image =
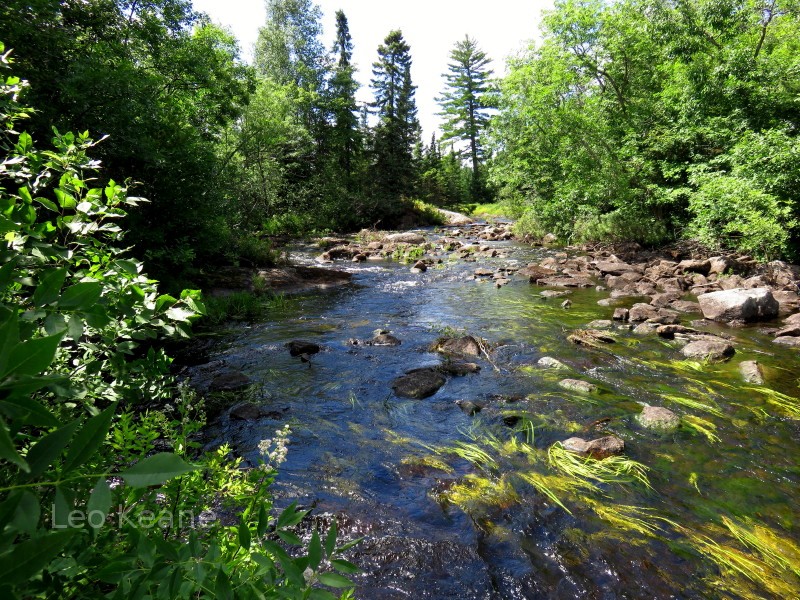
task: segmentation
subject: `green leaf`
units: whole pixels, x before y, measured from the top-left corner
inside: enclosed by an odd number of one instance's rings
[[[347,543],[337,548],[335,552],[339,553],[343,552],[355,546],[363,541],[364,537],[360,537]]]
[[[0,402],[0,411],[16,421],[26,424],[44,427],[57,427],[60,423],[51,412],[41,404],[27,396],[20,397],[8,397]],[[46,381],[53,381],[50,378]]]
[[[309,597],[310,600],[337,600],[337,596],[326,590],[315,588],[310,591]]]
[[[61,189],[55,188],[54,193],[59,204],[62,208],[67,209],[74,208],[77,204],[75,199],[68,193]]]
[[[16,315],[9,310],[0,324],[0,365],[6,364],[11,351],[19,342],[19,322]]]
[[[280,529],[298,524],[308,513],[310,511],[297,511],[297,507],[296,503],[292,503],[282,512],[277,521],[276,527]]]
[[[49,335],[54,335],[64,333],[67,329],[67,322],[64,315],[56,313],[52,313],[46,316],[44,323],[45,332]]]
[[[75,534],[75,530],[62,530],[49,533],[41,537],[31,539],[15,545],[11,551],[0,558],[0,580],[5,584],[15,584],[27,581],[40,573],[49,562],[57,556]]]
[[[260,506],[259,511],[257,529],[256,529],[258,537],[261,537],[265,534],[269,524],[269,514],[265,503],[262,502]]]
[[[10,436],[10,433],[4,420],[0,417],[0,458],[5,460],[20,467],[23,471],[28,472],[30,471],[28,464],[18,453]]]
[[[167,294],[159,296],[156,300],[155,308],[156,312],[160,311],[166,306],[175,304],[178,300],[172,296]]]
[[[169,453],[160,453],[143,460],[120,474],[131,487],[138,488],[161,484],[168,480],[186,473],[196,470],[196,466],[187,463],[177,455]]]
[[[138,274],[142,263],[132,260],[118,260],[114,261],[114,265],[120,270],[124,272],[134,276]]]
[[[40,504],[38,498],[30,491],[24,490],[21,495],[19,503],[16,509],[14,519],[12,523],[15,528],[20,532],[31,534],[35,532],[37,528],[41,513]]]
[[[326,556],[330,558],[334,554],[336,541],[338,533],[337,530],[337,523],[335,519],[333,519],[330,527],[326,536],[325,543],[325,548]]]
[[[302,540],[295,534],[291,532],[284,530],[277,530],[277,534],[282,540],[288,544],[298,546],[302,545]]]
[[[83,321],[78,315],[74,314],[70,316],[67,327],[67,333],[70,338],[74,341],[78,342],[83,335],[84,328],[83,325]]]
[[[51,271],[44,276],[34,292],[32,299],[35,307],[42,307],[58,300],[60,291],[66,279],[67,273],[67,268],[59,268]]]
[[[35,376],[45,371],[50,365],[55,357],[58,346],[64,334],[59,334],[30,340],[15,345],[10,351],[5,368],[0,374],[0,379],[9,375],[30,375]]]
[[[66,288],[58,302],[58,307],[64,309],[70,309],[89,310],[97,303],[101,296],[102,292],[102,284],[99,282],[82,282]]]
[[[234,592],[231,586],[229,578],[221,567],[218,571],[214,588],[214,598],[220,600],[235,600]]]
[[[317,571],[322,558],[322,546],[318,532],[315,530],[312,535],[308,548],[308,556],[309,566],[313,571]]]
[[[354,583],[344,576],[334,573],[322,573],[317,577],[321,583],[330,587],[339,588],[343,588],[354,587]]]
[[[42,438],[31,447],[26,457],[30,467],[30,477],[37,477],[43,473],[54,463],[72,438],[80,422],[76,420],[67,425],[53,431]]]
[[[238,538],[240,546],[245,550],[249,550],[251,543],[251,533],[248,526],[246,522],[242,519],[240,522],[238,529]]]
[[[65,473],[86,463],[95,453],[105,440],[117,407],[116,403],[113,403],[99,414],[87,421],[75,438],[68,451],[64,467]]]
[[[14,257],[0,268],[0,291],[4,290],[12,281],[15,273],[16,265],[17,261],[17,257]]]
[[[331,564],[336,570],[346,574],[353,574],[361,572],[360,568],[354,564],[348,561],[341,559],[331,559]]]
[[[166,316],[169,318],[177,321],[188,322],[191,318],[196,316],[196,313],[193,311],[179,306],[170,308],[166,312]]]
[[[112,491],[105,477],[101,477],[92,490],[87,503],[87,521],[90,527],[94,529],[100,529],[104,524],[112,505]]]

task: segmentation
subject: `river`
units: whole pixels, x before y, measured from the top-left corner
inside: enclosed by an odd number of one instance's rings
[[[800,362],[797,350],[778,347],[756,326],[733,330],[737,353],[728,363],[708,364],[683,359],[677,342],[612,328],[617,342],[593,349],[567,342],[567,334],[595,319],[610,319],[613,309],[596,304],[609,293],[592,288],[571,291],[569,309],[521,277],[498,289],[490,279],[473,280],[475,268],[521,267],[559,251],[510,242],[490,242],[501,256],[444,262],[421,273],[410,273],[410,265],[392,261],[338,262],[333,267],[353,272],[352,284],[332,290],[289,296],[261,323],[234,327],[214,357],[258,382],[251,399],[269,411],[269,416],[255,421],[226,421],[212,428],[212,434],[254,462],[260,441],[288,422],[292,430],[288,457],[274,487],[279,504],[295,499],[319,517],[335,515],[344,538],[366,537],[348,556],[365,571],[355,577],[359,599],[665,598],[800,598],[799,500]],[[395,396],[391,381],[411,369],[441,364],[442,356],[429,350],[439,337],[468,334],[485,340],[490,354],[475,359],[481,372],[450,378],[436,394],[422,400]],[[589,439],[613,434],[625,440],[627,461],[601,476],[576,473],[548,449],[555,443],[577,435]],[[681,417],[681,427],[674,433],[659,433],[640,427],[635,418],[645,404],[667,407]],[[768,378],[764,387],[743,383],[736,364],[757,358]],[[369,340],[376,329],[388,331],[403,342],[395,347],[352,345],[348,339]],[[299,338],[323,347],[306,362],[290,355],[284,345]],[[588,394],[566,391],[558,383],[566,377],[592,382],[599,390]],[[295,247],[292,259],[309,265],[319,250],[309,245]],[[536,364],[543,355],[559,359],[568,370],[547,369]],[[428,238],[437,241],[441,234],[427,229]]]

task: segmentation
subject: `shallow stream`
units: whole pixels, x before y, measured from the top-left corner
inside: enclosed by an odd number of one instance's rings
[[[800,598],[800,459],[800,353],[774,344],[758,327],[724,330],[736,338],[736,355],[726,364],[705,364],[682,359],[677,342],[614,328],[617,342],[594,349],[568,343],[567,334],[595,319],[610,319],[613,309],[596,304],[609,293],[590,290],[573,291],[569,310],[521,277],[504,287],[469,279],[477,267],[522,266],[556,252],[509,242],[493,242],[505,257],[449,262],[416,275],[409,265],[390,261],[334,264],[353,273],[351,286],[290,297],[264,322],[234,329],[216,358],[257,382],[252,399],[270,412],[266,419],[225,422],[213,429],[219,441],[230,441],[236,452],[255,462],[260,441],[288,422],[292,426],[291,446],[275,487],[279,499],[296,499],[319,515],[336,515],[344,537],[366,536],[349,557],[365,571],[356,577],[358,598],[504,599],[509,598]],[[487,341],[491,354],[475,359],[482,371],[449,380],[434,396],[420,400],[399,398],[392,391],[392,381],[410,369],[439,364],[444,359],[429,348],[441,336],[467,333]],[[626,456],[647,479],[617,472],[600,481],[566,471],[548,451],[554,443],[576,435],[588,439],[614,434],[626,441]],[[663,406],[682,416],[680,429],[663,435],[640,427],[635,419],[644,404]],[[766,386],[744,384],[737,368],[739,361],[756,359],[764,366]],[[300,338],[323,346],[308,364],[290,356],[283,344]],[[348,339],[370,339],[376,329],[388,330],[403,342],[397,347],[348,345]],[[565,377],[589,381],[600,388],[593,394],[570,392],[557,385]],[[569,370],[546,369],[535,364],[543,355],[559,359]],[[294,259],[310,264],[318,249],[300,247]],[[470,401],[483,409],[468,415],[456,401]]]

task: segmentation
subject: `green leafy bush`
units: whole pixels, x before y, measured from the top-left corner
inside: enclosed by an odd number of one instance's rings
[[[143,266],[121,247],[123,232],[118,223],[127,208],[139,202],[113,181],[99,187],[93,178],[99,165],[86,154],[94,144],[87,134],[55,133],[52,150],[38,150],[28,134],[16,132],[20,121],[30,112],[18,103],[25,82],[9,76],[0,83],[0,143],[4,152],[0,171],[0,462],[0,597],[195,598],[334,597],[318,585],[350,589],[351,582],[331,569],[350,574],[356,568],[338,555],[335,525],[323,537],[315,531],[302,552],[287,553],[282,544],[301,545],[292,528],[307,514],[292,506],[273,519],[268,488],[285,453],[287,431],[281,430],[272,441],[263,441],[260,467],[248,470],[225,447],[203,456],[194,438],[204,423],[202,404],[185,388],[179,390],[169,375],[170,360],[160,347],[164,337],[189,336],[191,323],[205,310],[196,291],[184,291],[179,298],[159,293],[155,282],[144,275]],[[205,525],[202,517],[214,508],[219,514]],[[0,44],[0,69],[10,62]],[[235,521],[227,524],[218,517],[221,510]]]

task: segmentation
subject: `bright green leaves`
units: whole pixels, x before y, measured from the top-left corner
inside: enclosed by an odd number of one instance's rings
[[[168,453],[160,453],[153,456],[146,458],[130,468],[120,473],[127,484],[133,487],[144,487],[161,484],[173,478],[195,470],[198,468],[187,463],[177,455]]]
[[[97,303],[101,296],[103,288],[101,282],[81,282],[67,288],[58,302],[59,308],[64,309],[89,310]]]
[[[6,364],[0,366],[0,379],[11,376],[36,376],[47,370],[54,359],[59,345],[63,337],[62,333],[17,343],[12,345],[8,351]],[[4,342],[0,340],[0,345],[5,346]],[[9,330],[8,335],[14,335]]]

